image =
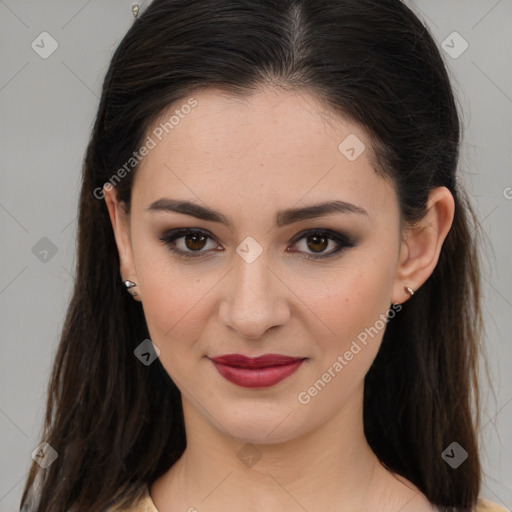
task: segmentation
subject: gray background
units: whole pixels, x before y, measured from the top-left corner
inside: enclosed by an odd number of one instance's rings
[[[73,282],[77,205],[81,164],[99,100],[101,85],[111,54],[133,20],[130,1],[122,0],[17,0],[0,0],[0,177],[0,228],[2,232],[0,279],[1,342],[0,381],[0,512],[14,512],[17,506],[42,424],[48,377]],[[512,202],[511,148],[512,144],[512,43],[509,28],[512,23],[512,0],[410,0],[405,2],[431,28],[447,63],[463,113],[465,132],[460,168],[485,232],[484,305],[487,332],[485,342],[495,394],[491,392],[482,373],[483,418],[480,433],[485,474],[482,496],[512,508],[512,343],[512,275],[510,266]],[[47,32],[58,42],[58,50],[43,59],[30,45],[41,41],[40,33]],[[52,49],[47,38],[41,52]],[[466,40],[469,47],[459,55]]]

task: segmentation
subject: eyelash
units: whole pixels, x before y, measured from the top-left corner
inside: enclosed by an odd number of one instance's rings
[[[311,260],[317,260],[330,258],[348,248],[355,247],[355,243],[351,241],[348,237],[340,233],[326,229],[312,229],[298,234],[291,242],[294,244],[303,239],[313,235],[322,235],[329,240],[333,240],[338,244],[338,248],[326,254],[320,255],[307,255],[302,257]],[[207,251],[195,251],[196,253],[188,251],[184,251],[175,247],[174,241],[187,235],[192,234],[199,234],[213,240],[213,237],[207,232],[199,229],[182,228],[168,231],[158,239],[167,246],[168,250],[178,255],[178,257],[189,259],[204,257]]]

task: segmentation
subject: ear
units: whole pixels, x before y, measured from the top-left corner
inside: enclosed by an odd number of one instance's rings
[[[124,205],[117,200],[117,190],[111,185],[107,183],[103,189],[106,203],[113,229],[119,255],[120,267],[120,275],[123,282],[129,280],[139,283],[136,275],[132,248],[131,243],[129,213],[125,210]],[[137,294],[133,297],[137,300],[140,300],[139,295],[139,287],[137,287]]]
[[[391,301],[396,304],[404,302],[410,296],[404,289],[405,285],[416,291],[428,278],[433,272],[437,264],[443,243],[452,225],[455,207],[453,195],[446,187],[437,187],[430,192],[427,205],[427,213],[424,218],[415,224],[406,228],[401,246],[398,268]]]

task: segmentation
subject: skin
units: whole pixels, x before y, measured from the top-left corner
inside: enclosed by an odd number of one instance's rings
[[[453,219],[454,199],[446,187],[434,189],[429,196],[427,217],[401,235],[398,201],[393,185],[377,175],[370,163],[371,146],[363,128],[327,111],[315,96],[269,88],[243,99],[210,88],[193,95],[198,103],[143,160],[134,178],[131,213],[126,215],[112,187],[105,187],[105,197],[119,252],[121,277],[136,282],[137,299],[141,302],[153,343],[160,349],[160,362],[181,391],[188,445],[181,459],[151,486],[150,493],[158,512],[191,511],[382,511],[405,512],[432,511],[432,506],[413,484],[383,468],[363,435],[363,379],[376,355],[385,329],[381,329],[307,405],[297,399],[319,379],[365,328],[372,327],[391,306],[411,299],[403,286],[417,290],[432,273]],[[208,357],[235,352],[251,356],[272,353],[308,358],[293,375],[273,386],[259,389],[242,388],[222,378]],[[365,208],[367,215],[339,212],[277,228],[273,225],[277,211],[337,199]],[[222,224],[172,212],[147,212],[151,202],[164,197],[186,199],[219,211],[233,222],[232,230]],[[185,252],[201,251],[208,255],[187,261],[174,254],[158,238],[175,227],[201,229],[213,236],[201,244],[182,237],[174,242]],[[331,229],[355,239],[357,244],[323,260],[309,260],[305,257],[332,252],[338,245],[334,239],[318,245],[306,237],[295,241],[294,236],[307,229]],[[356,160],[350,161],[337,148],[349,134],[355,134],[367,147]],[[250,235],[263,251],[250,265],[235,250]],[[245,463],[236,453],[250,447],[261,457],[255,464]]]

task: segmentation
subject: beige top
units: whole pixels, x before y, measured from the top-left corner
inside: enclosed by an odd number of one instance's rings
[[[132,507],[129,512],[158,512],[151,498],[148,487],[145,487],[145,491],[143,492],[141,500],[138,505],[134,508]],[[475,512],[510,512],[509,510],[493,502],[479,498],[477,507]],[[108,512],[115,512],[123,509],[113,508]]]

